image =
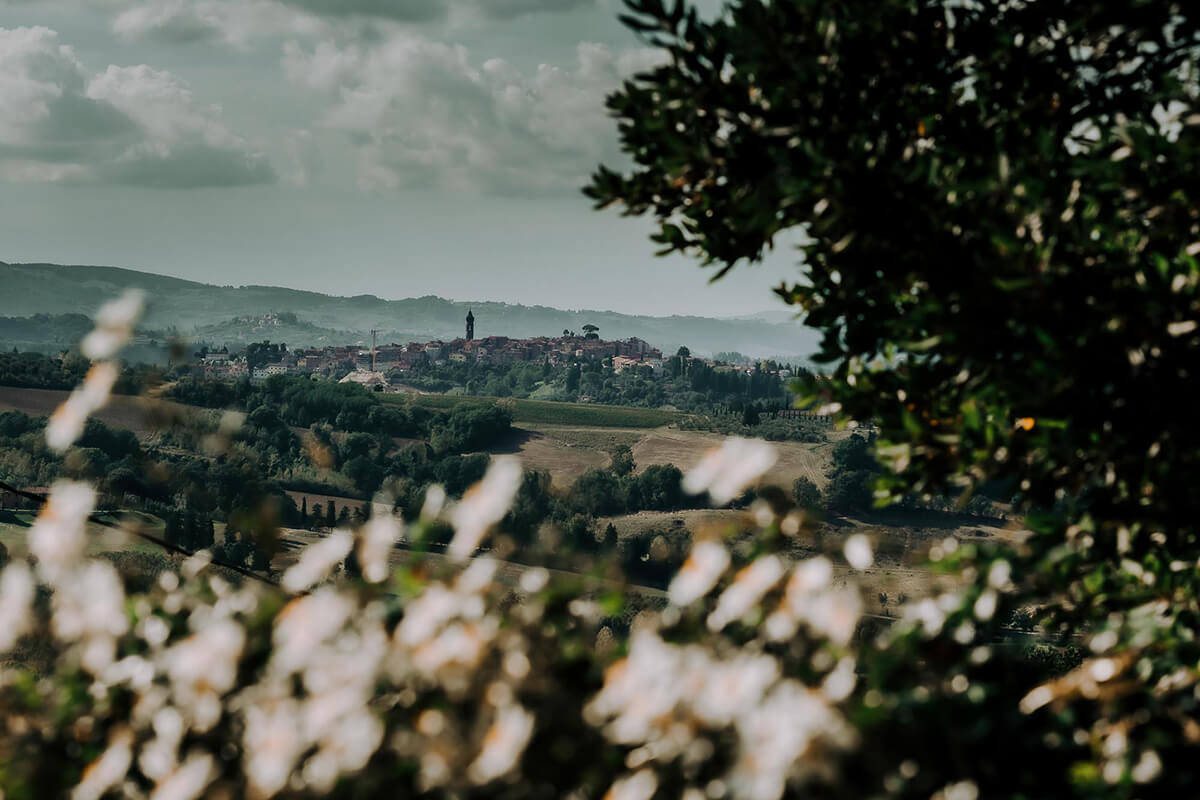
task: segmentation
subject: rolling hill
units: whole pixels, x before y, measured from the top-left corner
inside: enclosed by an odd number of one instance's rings
[[[718,319],[693,316],[638,316],[609,311],[573,310],[492,302],[456,302],[433,296],[388,300],[371,295],[343,297],[272,286],[220,286],[113,267],[0,263],[0,281],[8,290],[0,294],[0,317],[91,313],[103,300],[130,286],[143,289],[151,299],[144,328],[175,332],[187,338],[223,344],[268,338],[294,345],[342,343],[369,338],[370,329],[383,331],[383,341],[425,340],[460,336],[468,309],[475,311],[477,336],[503,335],[517,338],[558,334],[565,329],[578,330],[588,323],[599,326],[601,335],[611,340],[638,336],[669,352],[684,344],[699,354],[731,350],[758,357],[776,356],[801,357],[816,350],[817,335],[795,322],[779,321],[779,317]],[[270,313],[296,315],[282,330],[273,330],[261,320]]]

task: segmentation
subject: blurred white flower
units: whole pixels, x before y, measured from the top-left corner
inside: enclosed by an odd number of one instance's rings
[[[125,290],[119,297],[104,304],[96,313],[95,322],[98,328],[119,330],[132,327],[140,316],[144,308],[145,296],[141,289],[131,288]]]
[[[729,778],[733,796],[745,800],[778,800],[783,794],[789,779],[829,769],[829,751],[849,749],[855,742],[855,731],[838,711],[830,705],[822,695],[793,681],[784,681],[736,721],[740,756]]]
[[[451,512],[451,520],[456,532],[446,552],[453,558],[464,559],[473,554],[491,527],[500,521],[508,511],[522,480],[522,472],[519,460],[511,456],[496,456],[483,479],[468,491]]]
[[[697,717],[712,726],[724,726],[730,724],[738,714],[760,702],[764,694],[780,677],[780,666],[776,659],[768,655],[754,656],[740,655],[727,662],[713,662],[706,657],[697,676],[702,678],[701,684],[694,694],[693,707]],[[703,652],[697,649],[692,651],[694,664]]]
[[[973,607],[973,611],[976,618],[982,621],[989,621],[995,614],[998,603],[998,593],[993,589],[989,588],[980,594]]]
[[[1188,105],[1180,100],[1172,100],[1165,106],[1159,102],[1152,110],[1152,116],[1158,127],[1159,133],[1171,143],[1176,142],[1183,128],[1182,119],[1184,112],[1188,111]]]
[[[51,415],[46,426],[46,441],[52,451],[61,452],[70,447],[82,434],[88,417],[106,404],[118,377],[118,368],[113,362],[98,362],[90,368],[82,385],[76,388],[67,399]]]
[[[515,767],[532,735],[534,727],[534,716],[518,704],[510,703],[498,708],[493,722],[484,738],[481,751],[468,770],[469,777],[477,784],[484,784],[504,775]]]
[[[747,615],[780,580],[785,573],[783,562],[776,556],[769,555],[758,559],[738,572],[734,580],[721,595],[715,608],[707,618],[707,627],[714,632],[720,631],[729,624]]]
[[[134,739],[133,734],[128,728],[121,728],[111,736],[108,746],[102,754],[85,768],[80,783],[73,788],[70,800],[98,800],[126,777],[133,758],[132,744]]]
[[[720,542],[712,539],[701,539],[695,543],[689,556],[669,585],[668,594],[671,602],[678,606],[686,606],[706,595],[716,584],[729,566],[730,558],[727,548]]]
[[[286,674],[304,669],[318,646],[331,638],[340,631],[357,607],[351,597],[324,586],[311,594],[294,600],[285,607],[276,618],[272,637],[274,648],[271,658],[271,668],[281,673]]]
[[[156,781],[161,781],[175,769],[178,763],[178,749],[185,732],[184,722],[181,714],[172,706],[164,706],[155,711],[151,718],[151,725],[155,734],[154,738],[141,748],[138,760],[139,769],[148,777]],[[143,695],[144,700],[148,697],[158,697],[157,702],[166,703],[166,691],[159,694]]]
[[[128,630],[128,621],[124,606],[125,597],[121,580],[114,567],[107,561],[94,560],[81,565],[71,574],[63,577],[56,586],[52,601],[51,630],[63,642],[77,642],[82,645],[81,658],[83,667],[93,674],[99,674],[113,662],[116,648],[116,639]]]
[[[995,589],[1003,591],[1009,589],[1011,585],[1011,578],[1012,568],[1010,563],[1006,560],[1002,559],[998,559],[990,566],[987,577],[989,586]]]
[[[327,578],[334,567],[340,563],[350,552],[354,545],[354,537],[349,531],[340,529],[334,531],[319,541],[304,548],[298,561],[284,573],[281,584],[286,591],[293,593],[304,591]]]
[[[402,536],[403,528],[401,520],[391,513],[379,513],[372,516],[363,528],[358,551],[358,555],[363,577],[368,583],[379,583],[385,580],[389,573],[389,557],[395,543]]]
[[[54,584],[83,558],[86,544],[86,523],[95,506],[96,492],[87,482],[57,481],[52,485],[48,499],[29,532],[30,553],[38,560],[38,571],[48,583]]]
[[[856,667],[855,659],[847,657],[840,659],[835,669],[828,674],[822,682],[822,690],[828,699],[835,702],[843,701],[851,695],[857,682]]]
[[[926,598],[917,603],[906,606],[904,614],[905,619],[920,625],[925,631],[928,636],[935,636],[940,632],[945,623],[946,615],[933,598]]]
[[[245,774],[252,793],[260,797],[272,797],[286,787],[296,762],[308,746],[302,734],[298,703],[288,698],[251,705],[246,711],[242,744]]]
[[[523,572],[519,580],[519,585],[522,591],[528,594],[534,594],[540,591],[546,586],[549,581],[549,571],[542,567],[534,567]]]
[[[35,595],[36,585],[32,572],[23,561],[14,561],[5,567],[0,575],[0,653],[4,653],[12,649],[19,638],[31,629],[32,617],[32,605]]]
[[[487,618],[478,622],[455,622],[448,626],[432,639],[418,646],[411,654],[411,662],[418,672],[427,678],[439,677],[444,670],[450,667],[464,668],[472,670],[478,666],[495,637],[499,627],[495,619]]]
[[[437,518],[441,513],[445,504],[446,498],[445,488],[438,484],[432,484],[426,488],[424,500],[420,515],[421,520],[431,520]]]
[[[636,744],[653,738],[658,725],[670,721],[674,708],[681,699],[682,649],[667,644],[651,631],[639,630],[632,634],[628,656],[609,667],[605,675],[604,686],[585,708],[585,716],[596,725],[605,723],[604,732],[610,740],[620,744]]]
[[[463,610],[462,597],[440,584],[435,583],[426,588],[422,594],[408,604],[404,611],[404,615],[394,634],[396,641],[405,648],[414,648],[428,641],[448,622],[458,616]]]
[[[650,800],[656,792],[658,785],[658,781],[654,771],[647,769],[643,769],[633,774],[616,780],[605,795],[603,800]]]
[[[871,567],[873,563],[873,554],[869,540],[864,534],[854,534],[847,539],[844,546],[844,554],[848,563],[856,570],[865,570]]]
[[[194,727],[202,733],[211,728],[219,719],[221,707],[220,697],[235,687],[237,679],[238,662],[245,646],[245,629],[234,620],[222,619],[207,626],[163,652],[161,659],[162,668],[169,679],[177,706],[189,714]]]
[[[101,307],[95,317],[96,327],[81,341],[81,350],[84,356],[93,361],[102,361],[114,358],[133,336],[134,327],[144,308],[144,293],[137,289],[127,289],[122,295]]]
[[[457,592],[465,594],[479,594],[484,592],[491,586],[499,565],[497,561],[486,556],[482,556],[471,560],[468,567],[460,573],[455,582],[455,588]]]
[[[189,755],[183,763],[163,780],[157,784],[150,796],[150,800],[194,800],[202,795],[215,776],[216,769],[213,757],[206,753],[197,752]]]
[[[768,638],[774,641],[784,641],[794,636],[800,624],[804,623],[815,633],[826,637],[839,646],[846,646],[852,638],[862,613],[862,601],[857,591],[851,588],[831,589],[830,584],[833,574],[832,564],[827,558],[820,556],[797,563],[785,588],[783,599],[778,608],[767,617],[765,627]]]
[[[377,717],[368,711],[364,703],[340,717],[325,730],[319,740],[321,746],[315,758],[328,763],[330,771],[335,778],[338,773],[348,773],[363,769],[382,743],[384,732],[384,726]],[[333,788],[331,781],[326,791]]]
[[[742,491],[761,477],[775,464],[777,457],[776,449],[762,440],[732,437],[725,440],[720,447],[708,452],[695,467],[684,476],[682,486],[687,493],[697,495],[707,491],[714,505],[724,505],[739,496]]]

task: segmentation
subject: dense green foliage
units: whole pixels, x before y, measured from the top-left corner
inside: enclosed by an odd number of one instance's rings
[[[652,428],[674,423],[683,418],[680,413],[665,410],[505,398],[498,403],[512,412],[513,421],[518,423],[641,428]],[[411,404],[414,408],[450,409],[461,405],[484,405],[498,401],[494,398],[470,397],[447,395],[421,394],[411,398],[385,394],[381,401],[385,403],[403,405]]]
[[[691,413],[712,413],[755,403],[761,406],[790,407],[791,399],[784,381],[775,373],[784,366],[769,360],[736,369],[727,364],[713,364],[671,356],[658,372],[649,366],[633,367],[616,372],[609,361],[582,361],[556,365],[533,362],[498,364],[471,362],[423,363],[396,377],[404,383],[426,390],[441,392],[457,388],[472,396],[511,397],[572,402],[581,400],[606,405],[654,408],[667,406]]]
[[[87,361],[79,357],[63,359],[48,357],[39,353],[19,352],[0,352],[0,385],[27,388],[52,389],[72,389],[81,381],[88,367]]]
[[[709,23],[684,3],[630,0],[629,24],[670,55],[667,64],[630,82],[609,100],[635,167],[628,175],[601,168],[588,191],[600,206],[620,202],[630,214],[654,214],[663,251],[693,253],[725,273],[742,261],[756,262],[782,233],[804,228],[805,280],[778,289],[823,336],[819,359],[834,368],[831,381],[811,382],[805,391],[848,417],[876,422],[887,469],[879,489],[889,497],[972,491],[995,480],[1016,487],[1035,536],[1022,551],[1009,553],[1015,586],[1007,601],[1041,603],[1057,630],[1112,630],[1115,638],[1096,647],[1123,678],[1090,690],[1070,681],[1046,691],[1051,704],[1017,705],[1033,684],[1022,674],[969,665],[963,645],[899,640],[870,669],[874,691],[897,692],[884,724],[864,724],[868,757],[845,781],[848,796],[927,796],[953,779],[971,779],[987,797],[1143,796],[1137,784],[1155,781],[1154,793],[1186,790],[1196,779],[1184,718],[1196,714],[1191,678],[1171,684],[1166,676],[1191,673],[1200,655],[1193,633],[1200,621],[1197,589],[1196,426],[1185,406],[1163,401],[1195,395],[1200,287],[1196,89],[1200,23],[1192,5],[1164,0],[1116,3],[743,0]],[[955,674],[975,689],[963,697],[936,687],[939,677]],[[967,559],[961,566],[978,581],[967,602],[987,590],[987,569]],[[910,778],[881,777],[906,759],[919,767]],[[862,499],[856,471],[836,493]]]

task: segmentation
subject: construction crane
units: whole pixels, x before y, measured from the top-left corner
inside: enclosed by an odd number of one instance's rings
[[[372,342],[370,354],[370,370],[373,374],[376,370],[376,337],[379,331],[372,328],[371,332]]]

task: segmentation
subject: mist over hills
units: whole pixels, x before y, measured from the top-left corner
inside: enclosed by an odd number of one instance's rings
[[[668,352],[684,344],[700,355],[732,350],[756,357],[802,357],[816,350],[817,335],[791,318],[786,309],[750,317],[719,319],[694,316],[644,316],[592,310],[573,310],[485,301],[457,302],[434,296],[387,300],[371,295],[344,297],[272,286],[221,286],[114,267],[0,263],[0,280],[7,290],[0,294],[0,317],[28,317],[35,314],[91,314],[103,301],[130,287],[142,288],[150,300],[141,328],[159,331],[172,331],[189,340],[220,345],[272,339],[294,346],[338,344],[370,339],[370,329],[380,330],[380,342],[455,338],[463,333],[463,320],[469,308],[476,316],[476,336],[502,335],[516,338],[559,335],[565,329],[580,330],[585,323],[597,324],[604,339],[642,338]]]

